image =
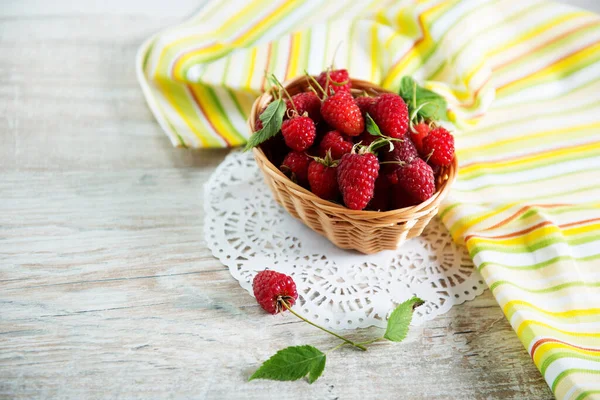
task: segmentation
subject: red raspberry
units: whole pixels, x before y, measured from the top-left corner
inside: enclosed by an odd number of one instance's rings
[[[327,71],[323,71],[316,79],[319,84],[325,91],[327,95],[331,94],[330,88],[335,94],[339,91],[344,91],[349,92],[351,88],[351,84],[348,71],[345,69],[341,69],[339,70]],[[341,83],[345,83],[342,85],[336,85],[331,82]],[[327,77],[329,74],[329,84],[327,81]]]
[[[292,150],[303,151],[309,148],[314,143],[316,135],[316,128],[313,120],[308,117],[302,116],[296,116],[283,122],[281,130],[286,143]]]
[[[253,291],[257,301],[262,308],[269,313],[274,314],[285,311],[285,307],[280,302],[285,302],[288,307],[292,307],[297,299],[298,295],[295,283],[291,277],[275,271],[269,270],[265,270],[258,273],[253,280]]]
[[[349,209],[360,210],[364,209],[373,197],[375,182],[378,176],[379,168],[379,163],[377,158],[373,153],[356,154],[350,153],[343,156],[338,167],[338,182],[343,198],[344,202]]]
[[[338,160],[345,154],[351,152],[353,146],[352,142],[348,141],[337,131],[333,130],[325,134],[319,145],[320,155],[321,157],[325,157],[327,151],[331,151],[331,156],[334,160]]]
[[[430,157],[428,161],[435,165],[444,166],[450,165],[454,158],[455,153],[453,136],[443,127],[438,127],[430,132],[423,140],[423,154]]]
[[[313,160],[310,164],[308,170],[308,179],[311,191],[318,196],[326,200],[335,200],[339,193],[337,181],[337,167],[330,164],[327,159],[320,161]]]
[[[261,120],[260,119],[260,115],[265,111],[266,107],[263,107],[256,117],[256,119],[254,125],[254,132],[256,132],[262,129],[263,128],[263,124]]]
[[[424,201],[431,197],[436,191],[433,171],[427,163],[418,157],[413,159],[411,163],[403,167],[397,172],[398,184],[412,197],[420,202]]]
[[[292,151],[287,154],[282,163],[280,169],[285,174],[293,181],[303,186],[308,185],[308,170],[310,163],[312,160],[310,156],[303,152]]]
[[[403,167],[411,163],[413,159],[418,157],[418,153],[414,145],[406,135],[401,141],[393,141],[393,147],[392,151],[386,151],[390,149],[387,146],[379,150],[379,154],[382,155],[382,158],[386,163],[383,168],[386,175],[391,175],[398,174]],[[390,180],[397,183],[397,179],[392,178]]]
[[[366,114],[369,113],[372,106],[376,101],[376,98],[366,96],[363,96],[355,98],[355,101],[361,111],[363,118],[366,118]]]
[[[402,138],[407,131],[409,122],[408,108],[403,99],[398,95],[390,93],[386,93],[378,97],[375,103],[371,107],[371,115],[383,134],[395,138]]]
[[[398,162],[398,164],[385,164],[390,167],[385,170],[391,171],[396,170],[402,166],[410,163],[415,158],[419,156],[416,148],[412,141],[407,136],[400,141],[393,140],[393,147],[392,151],[385,151],[389,147],[385,147],[380,150],[380,155],[382,152],[384,161],[389,162]]]
[[[303,92],[292,96],[293,105],[294,104],[299,115],[303,116],[305,112],[315,123],[320,121],[321,119],[320,109],[321,105],[321,101],[317,95],[313,92]],[[289,99],[285,101],[287,109],[286,114],[291,111],[295,111]]]
[[[321,107],[321,115],[326,122],[341,133],[351,136],[358,136],[364,129],[364,121],[359,108],[349,92],[344,91],[340,91],[334,95],[327,98],[323,103]]]
[[[423,149],[422,142],[425,137],[429,134],[430,128],[428,124],[424,122],[422,122],[416,125],[415,125],[412,131],[410,131],[410,136],[415,146],[420,154],[423,154]]]

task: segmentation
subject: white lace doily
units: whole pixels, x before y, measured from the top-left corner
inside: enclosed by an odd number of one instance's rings
[[[229,268],[230,274],[252,295],[252,279],[257,272],[268,268],[293,276],[300,296],[294,309],[320,324],[337,330],[373,326],[385,327],[387,314],[399,303],[415,295],[426,301],[416,310],[412,324],[417,325],[447,311],[454,305],[473,299],[484,291],[485,285],[465,249],[452,241],[446,228],[435,218],[419,238],[411,239],[395,251],[386,251],[373,255],[364,255],[354,251],[341,250],[291,216],[275,202],[251,154],[237,151],[228,155],[205,186],[205,238],[214,255]]]

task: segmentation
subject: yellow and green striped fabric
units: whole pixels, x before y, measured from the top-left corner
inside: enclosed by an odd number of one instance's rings
[[[146,41],[137,57],[138,76],[151,109],[175,146],[189,147],[223,147],[243,145],[248,135],[245,122],[254,97],[266,87],[265,70],[285,81],[306,71],[315,74],[331,64],[336,47],[335,66],[349,69],[351,76],[376,82],[389,89],[397,90],[401,77],[408,74],[448,98],[450,120],[454,122],[460,169],[458,178],[439,214],[455,240],[466,245],[477,267],[535,363],[558,399],[600,399],[600,18],[592,13],[544,0],[515,0],[233,1],[210,1],[197,16]]]

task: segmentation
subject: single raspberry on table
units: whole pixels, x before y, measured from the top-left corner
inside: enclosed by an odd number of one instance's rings
[[[430,133],[430,127],[426,122],[422,122],[414,126],[412,130],[409,130],[410,134],[410,137],[412,140],[419,153],[423,155],[423,139]]]
[[[384,135],[394,138],[401,138],[406,134],[409,124],[409,120],[408,107],[402,98],[398,95],[390,93],[386,93],[379,96],[374,104],[370,108],[370,114]]]
[[[283,122],[281,129],[285,142],[292,150],[303,151],[309,148],[314,143],[316,135],[316,128],[312,119],[307,116],[296,116]]]
[[[298,295],[295,283],[291,277],[279,272],[269,270],[265,270],[258,273],[253,280],[253,291],[257,301],[262,308],[269,313],[276,314],[287,309],[281,302],[285,302],[288,308],[292,307],[297,299]]]
[[[326,200],[335,200],[339,194],[339,190],[337,180],[337,163],[332,161],[330,153],[327,153],[326,157],[313,160],[310,164],[308,170],[308,179],[311,191],[318,196]]]
[[[303,92],[292,96],[293,106],[290,101],[291,100],[286,100],[286,105],[287,109],[286,113],[295,112],[299,115],[304,115],[306,112],[310,118],[316,123],[320,121],[321,119],[320,109],[321,105],[321,101],[317,95],[313,92]]]
[[[338,183],[345,204],[348,208],[356,210],[361,210],[365,208],[372,199],[374,194],[375,182],[378,176],[379,170],[379,162],[377,158],[374,154],[369,152],[362,153],[348,153],[343,156],[338,167]]]
[[[345,69],[339,69],[341,70],[324,71],[319,74],[316,79],[319,84],[325,91],[327,95],[331,94],[331,89],[335,94],[339,91],[344,91],[349,92],[351,88],[351,83],[348,71]]]
[[[414,309],[425,302],[415,296],[398,305],[392,313],[388,325],[385,338],[381,337],[360,343],[355,342],[350,339],[323,327],[311,321],[294,310],[293,306],[298,299],[298,293],[295,283],[291,277],[274,271],[265,270],[258,273],[254,278],[252,283],[254,296],[261,307],[270,314],[277,314],[286,310],[303,321],[343,341],[331,350],[335,350],[345,344],[350,345],[363,351],[367,351],[366,345],[385,339],[395,343],[403,340],[409,327]],[[307,377],[310,384],[316,381],[325,369],[326,354],[313,346],[305,345],[303,346],[291,346],[280,350],[266,361],[250,376],[248,380],[261,379],[269,379],[281,381],[293,381]],[[386,334],[393,330],[391,336]],[[392,316],[397,316],[394,320]]]
[[[423,140],[423,157],[429,157],[429,162],[436,165],[442,166],[446,166],[451,164],[454,158],[455,152],[453,136],[443,127],[438,127],[430,132]]]
[[[369,113],[372,106],[376,101],[376,98],[372,97],[365,96],[361,96],[361,97],[354,98],[357,105],[361,111],[363,118],[366,118],[366,114]]]
[[[281,165],[280,170],[289,177],[293,181],[303,186],[308,185],[308,169],[311,162],[313,159],[304,152],[292,151],[286,155]]]
[[[331,156],[334,160],[338,160],[345,154],[351,152],[353,146],[352,142],[347,140],[344,136],[337,131],[333,130],[325,134],[319,145],[320,155],[321,157],[325,157],[328,151],[330,150]]]
[[[340,91],[335,94],[327,98],[321,105],[321,114],[323,118],[328,124],[341,133],[351,136],[358,136],[364,129],[364,120],[358,106],[355,102],[350,92]]]
[[[422,202],[428,199],[434,194],[436,189],[434,176],[432,168],[424,161],[417,157],[412,160],[408,165],[406,165],[397,171],[398,183],[411,197],[420,202]]]

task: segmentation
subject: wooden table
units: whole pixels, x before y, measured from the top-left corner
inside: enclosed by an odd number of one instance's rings
[[[77,3],[78,9],[69,8],[69,1],[48,2],[38,1],[4,2],[0,7],[0,179],[0,398],[227,398],[353,399],[423,398],[428,399],[549,399],[553,396],[489,292],[412,331],[403,345],[376,344],[367,354],[346,349],[330,354],[324,376],[313,385],[300,382],[245,381],[261,362],[286,345],[309,343],[326,350],[338,342],[290,316],[267,316],[212,255],[203,240],[202,186],[228,151],[194,151],[173,149],[148,109],[135,77],[134,57],[139,44],[152,33],[193,13],[198,5],[192,0],[172,4],[159,1]],[[350,334],[371,337],[375,328]]]

